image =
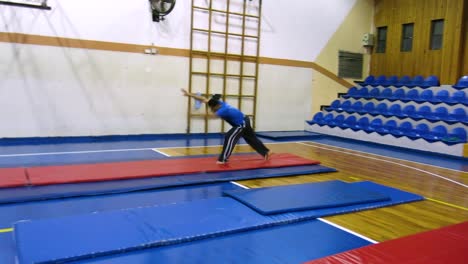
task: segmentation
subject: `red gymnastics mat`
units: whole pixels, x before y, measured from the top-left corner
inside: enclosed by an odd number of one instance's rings
[[[1,168],[0,171],[0,188],[4,188],[15,187],[24,186],[29,184],[28,179],[26,172],[26,168]]]
[[[10,178],[10,171],[0,172],[0,187],[24,186],[29,182],[30,185],[46,185],[70,183],[91,182],[163,176],[180,175],[186,174],[218,172],[241,170],[295,166],[319,164],[321,162],[302,158],[292,154],[282,153],[280,154],[274,154],[270,160],[266,161],[260,155],[246,155],[232,156],[229,163],[224,165],[216,164],[216,157],[211,157],[170,159],[107,163],[52,166],[32,167],[26,169],[26,173],[23,172],[23,180],[21,183],[20,171],[13,170],[11,173],[19,176]]]
[[[423,264],[443,264],[448,263],[452,264],[463,263],[467,263],[468,257],[468,221],[463,223],[450,226],[439,229],[376,244],[341,253],[306,263],[307,264],[338,264],[345,263],[349,264],[374,263],[400,263]]]

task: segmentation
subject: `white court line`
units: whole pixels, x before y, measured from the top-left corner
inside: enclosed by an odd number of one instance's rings
[[[329,146],[341,149],[354,151],[355,152],[363,153],[376,156],[392,159],[402,161],[410,162],[418,164],[423,165],[429,166],[437,168],[445,169],[458,172],[466,172],[464,171],[438,166],[432,164],[428,164],[415,161],[406,160],[388,156],[377,154],[369,152],[361,151],[347,148],[326,144],[310,141],[301,141],[299,142],[293,142],[295,143],[302,144],[306,145],[313,146],[315,145],[303,144],[305,143],[309,143],[321,145],[325,146]]]
[[[322,218],[317,218],[317,220],[318,220],[333,226],[344,231],[361,238],[370,242],[374,244],[376,244],[380,242],[371,239],[367,237],[357,233],[353,231],[336,224]]]
[[[249,189],[250,188],[246,186],[236,182],[232,181],[230,181],[230,183],[238,186],[245,189]]]
[[[351,152],[337,150],[330,148],[322,147],[308,144],[301,142],[297,142],[298,144],[302,144],[306,146],[318,148],[348,154],[361,157],[380,161],[390,163],[404,167],[422,172],[442,179],[448,181],[466,188],[468,188],[468,185],[467,185],[434,173],[417,168],[411,166],[396,162],[379,158],[368,156],[358,154]]]
[[[194,146],[186,147],[188,146],[182,147],[173,147],[151,148],[145,148],[123,149],[119,149],[97,150],[74,151],[62,152],[46,152],[32,153],[10,154],[0,154],[0,158],[3,157],[18,157],[31,156],[54,155],[58,155],[79,154],[98,153],[113,152],[117,152],[136,151],[151,150],[156,151],[155,149],[161,150],[166,149],[190,148],[203,147],[219,147],[223,145],[214,145],[212,146]],[[265,143],[268,144],[284,144],[289,142],[274,142],[272,143]],[[239,145],[243,145],[247,146],[249,144],[237,144]],[[159,152],[163,155],[168,155],[161,152]]]
[[[0,157],[12,157],[31,156],[52,155],[56,155],[77,154],[97,153],[106,152],[118,152],[133,151],[152,150],[152,148],[137,148],[135,149],[120,149],[100,150],[96,150],[80,151],[60,152],[52,152],[34,153],[14,154],[4,154],[0,155]]]
[[[158,153],[167,157],[171,157],[172,156],[168,154],[163,152],[164,151],[161,151],[157,148],[153,148],[152,150]]]
[[[333,226],[339,229],[344,231],[361,238],[370,242],[374,244],[377,244],[378,242],[362,235],[343,227],[337,224],[331,222],[322,218],[318,218],[316,219],[325,223]],[[229,183],[231,183],[245,189],[249,189],[251,188],[236,182],[232,181]]]

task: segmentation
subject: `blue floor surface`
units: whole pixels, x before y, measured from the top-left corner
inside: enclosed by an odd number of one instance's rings
[[[149,159],[156,159],[165,158],[165,156],[150,149],[155,148],[208,146],[222,145],[222,136],[206,136],[201,135],[184,138],[174,138],[147,140],[134,140],[112,141],[76,143],[57,143],[6,145],[0,145],[0,167],[11,167],[34,166],[104,162],[108,162]],[[375,144],[329,136],[324,135],[318,138],[310,139],[310,141],[360,151],[433,165],[456,170],[468,171],[468,159],[457,158],[418,151]],[[261,140],[266,143],[278,142],[272,139],[262,138]],[[294,138],[285,142],[302,141]],[[111,150],[115,152],[97,152]],[[242,139],[239,144],[246,144]],[[92,154],[87,151],[97,151]],[[40,155],[37,153],[49,153]]]

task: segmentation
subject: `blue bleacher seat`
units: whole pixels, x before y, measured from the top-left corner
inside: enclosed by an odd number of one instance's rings
[[[423,84],[424,80],[424,77],[420,75],[418,75],[414,77],[413,78],[411,81],[407,86],[408,87],[417,87]]]
[[[442,121],[447,119],[449,115],[447,107],[441,106],[435,109],[433,113],[433,119],[436,120],[442,120]]]
[[[414,89],[413,89],[409,91],[408,91],[405,96],[404,101],[415,101],[419,100],[419,94],[418,90]]]
[[[333,119],[334,121],[334,115],[333,113],[329,113],[325,115],[323,119],[323,125],[329,125],[329,124]]]
[[[406,76],[402,76],[398,81],[397,84],[393,85],[396,87],[400,87],[410,85],[411,82],[411,78],[409,76],[405,75]]]
[[[424,88],[425,88],[437,86],[440,86],[440,84],[439,80],[437,76],[432,75],[428,77],[423,81],[423,83],[418,86]]]
[[[366,87],[362,88],[358,90],[357,98],[367,98],[369,95],[369,89]],[[355,97],[356,99],[356,96]]]
[[[465,91],[455,91],[449,98],[446,102],[455,104],[457,103],[464,104],[468,104],[468,101],[466,96]]]
[[[385,75],[381,75],[374,79],[374,80],[370,85],[375,87],[378,86],[383,85],[386,80],[386,76]]]
[[[376,99],[382,100],[385,99],[389,99],[393,96],[392,95],[393,92],[391,88],[385,88],[381,93]]]
[[[447,129],[444,125],[438,125],[429,130],[429,132],[423,135],[423,138],[430,142],[433,142],[442,140],[442,139],[447,137],[448,134]]]
[[[363,107],[363,113],[369,113],[373,112],[375,108],[375,104],[372,102],[367,102]]]
[[[355,104],[354,102],[350,108],[350,111],[355,112],[360,112],[362,110],[363,106],[362,102],[360,101],[356,101]]]
[[[370,76],[366,77],[364,81],[353,81],[356,83],[362,86],[370,85],[375,81],[375,77],[372,75],[368,75]]]
[[[446,90],[439,90],[434,96],[432,100],[433,103],[442,103],[440,102],[448,103],[450,102],[449,98],[450,98],[449,92]]]
[[[461,89],[468,88],[468,75],[461,77],[455,85],[452,86],[457,89]]]
[[[432,111],[430,107],[426,105],[423,106],[419,107],[415,114],[413,114],[412,118],[419,119],[426,119],[432,116]]]
[[[394,92],[393,93],[390,97],[389,99],[392,100],[403,100],[405,97],[405,90],[401,89],[399,89]]]
[[[467,142],[467,136],[466,129],[461,127],[458,127],[451,130],[445,138],[441,139],[446,143],[451,144],[463,143]]]
[[[389,76],[384,82],[382,85],[386,87],[391,86],[393,86],[397,84],[398,80],[398,76]]]
[[[311,125],[314,124],[318,124],[323,123],[323,120],[324,116],[322,112],[318,112],[313,116],[312,120],[306,122]]]
[[[429,127],[427,124],[423,123],[419,124],[413,129],[413,130],[406,134],[404,135],[412,139],[416,139],[421,138],[429,132]]]
[[[337,99],[338,100],[334,100],[331,104],[331,105],[324,110],[328,111],[331,111],[339,109],[341,106],[341,101]]]
[[[411,122],[407,121],[406,121],[404,122],[403,122],[396,128],[390,131],[391,134],[397,137],[400,137],[405,135],[409,133],[413,130],[413,126]]]
[[[371,89],[369,93],[369,97],[367,98],[378,98],[380,95],[380,89],[376,87],[372,89]]]
[[[381,104],[380,102],[370,114],[373,115],[387,115],[388,113],[388,107],[387,103],[383,102]]]
[[[340,127],[344,129],[353,128],[355,125],[357,120],[355,116],[348,116],[340,126]]]
[[[395,120],[389,120],[382,125],[383,126],[378,127],[375,131],[380,134],[382,135],[389,134],[391,130],[394,130],[397,126],[397,124]]]
[[[388,111],[388,115],[391,116],[402,117],[402,112],[401,105],[397,103],[396,104],[392,104],[389,108]]]
[[[348,111],[351,108],[352,102],[348,100],[342,102],[340,107],[334,110],[340,112],[344,111]]]
[[[365,131],[369,133],[377,131],[375,130],[381,127],[383,123],[382,119],[378,118],[376,118],[372,120],[369,125]]]
[[[464,108],[459,107],[454,109],[449,113],[447,119],[446,117],[446,121],[453,122],[466,122],[468,121],[467,116],[467,114]]]
[[[348,91],[346,95],[343,96],[343,98],[350,98],[350,97],[352,98],[358,95],[358,88],[354,87],[351,87]]]
[[[342,126],[340,125],[344,122],[345,118],[344,115],[340,114],[338,115],[332,120],[328,122],[328,126],[333,127],[338,126]]]
[[[365,130],[367,129],[369,125],[369,121],[368,117],[361,117],[357,122],[354,128],[356,130]]]
[[[405,117],[413,117],[415,115],[416,111],[416,107],[413,105],[406,105],[402,110],[402,116]]]
[[[426,102],[432,102],[434,95],[432,90],[425,90],[423,91],[422,91],[418,99],[415,99],[415,101]]]

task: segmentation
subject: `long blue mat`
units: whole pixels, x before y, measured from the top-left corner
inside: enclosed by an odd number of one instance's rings
[[[122,193],[146,190],[169,187],[211,183],[258,178],[267,178],[298,175],[332,172],[337,171],[335,169],[319,165],[308,165],[306,166],[297,166],[277,168],[258,169],[226,172],[190,174],[177,176],[159,177],[129,180],[111,181],[87,183],[41,186],[14,188],[0,189],[0,204],[35,201],[82,196],[89,196]]]
[[[85,260],[77,263],[95,264],[163,263],[168,264],[219,263],[260,264],[258,263],[297,264],[350,250],[372,244],[368,241],[318,220],[311,220],[298,223],[232,234],[230,235],[169,246],[148,249]]]
[[[392,200],[386,201],[305,211],[267,216],[258,214],[253,210],[231,198],[224,197],[163,206],[138,208],[70,217],[19,222],[14,225],[14,233],[20,263],[35,263],[83,259],[152,247],[175,244],[272,226],[307,220],[325,216],[381,207],[415,201],[424,199],[420,196],[370,182],[360,182],[352,184],[389,196]]]
[[[335,207],[350,205],[390,200],[390,197],[361,187],[357,185],[336,180],[332,181],[313,183],[279,186],[263,188],[232,190],[225,191],[224,194],[231,197],[248,206],[260,213],[266,215],[306,210]]]

